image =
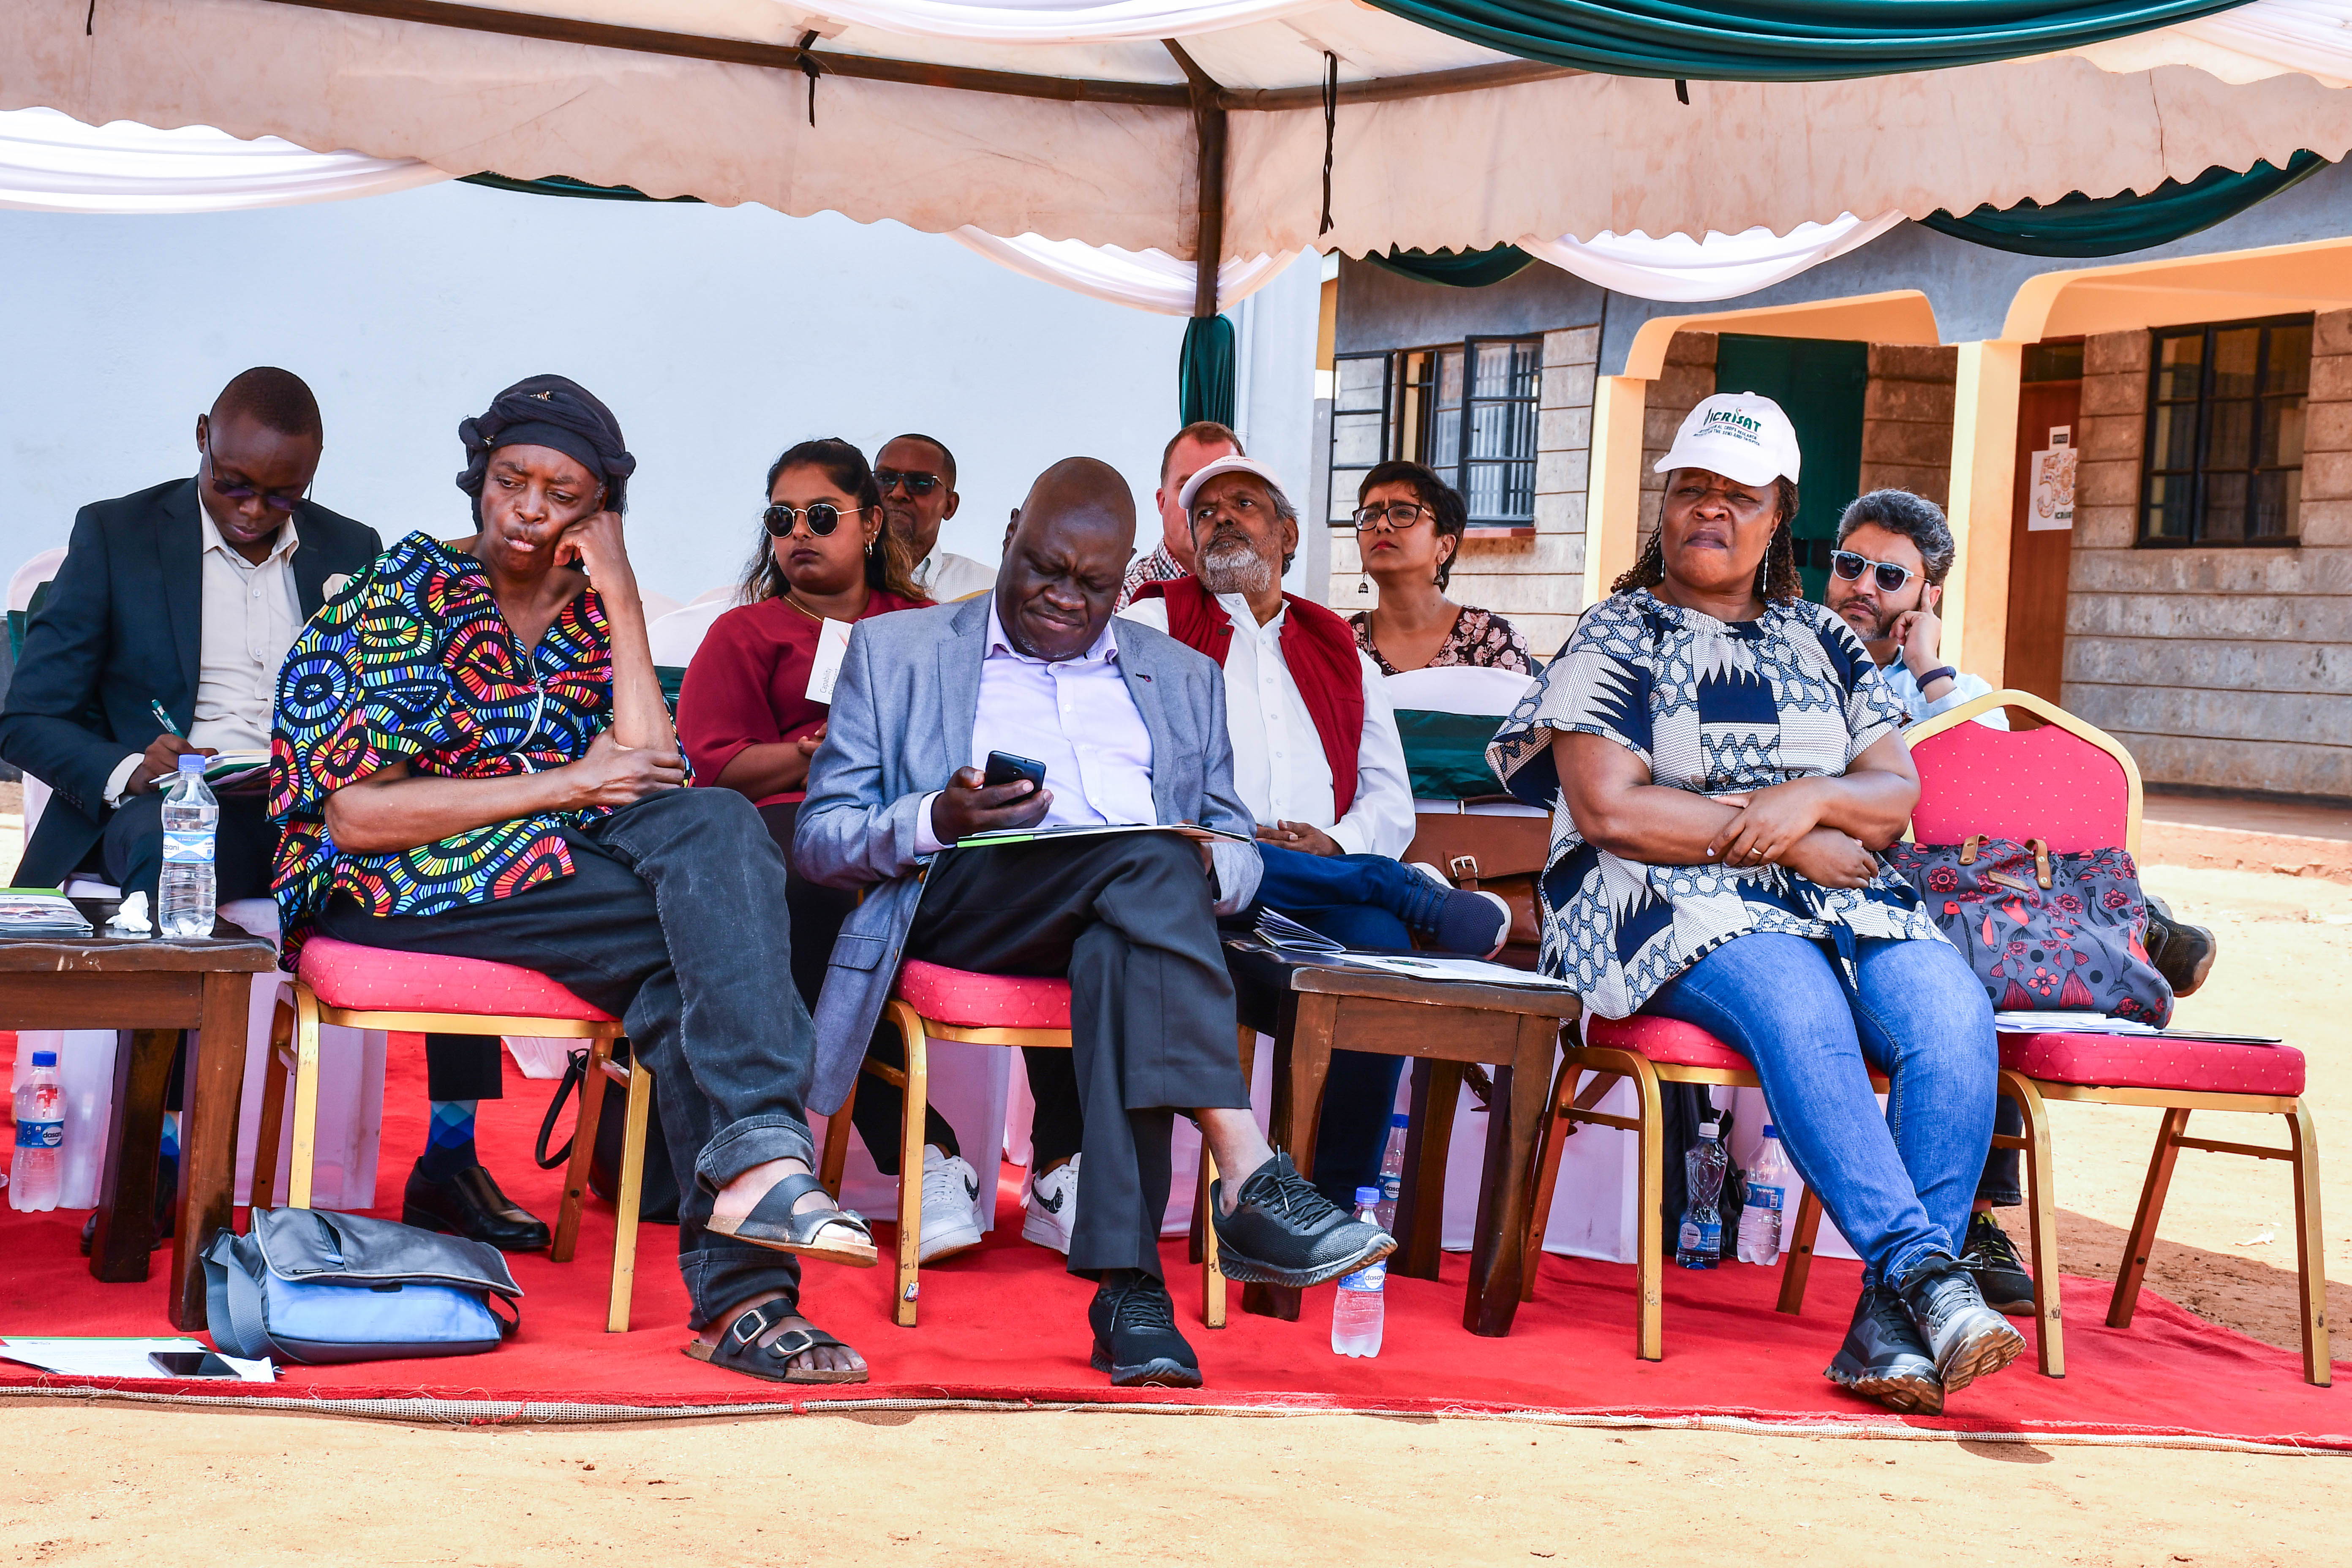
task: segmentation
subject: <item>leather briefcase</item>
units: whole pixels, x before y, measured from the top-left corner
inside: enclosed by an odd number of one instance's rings
[[[1536,887],[1549,857],[1551,823],[1548,816],[1424,813],[1417,816],[1417,834],[1402,858],[1433,864],[1461,889],[1496,892],[1510,906],[1512,921],[1507,944],[1496,961],[1533,971],[1542,944]]]

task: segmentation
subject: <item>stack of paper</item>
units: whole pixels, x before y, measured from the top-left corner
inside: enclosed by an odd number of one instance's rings
[[[77,908],[56,889],[0,889],[0,937],[89,937],[93,927]]]
[[[217,790],[258,782],[267,771],[270,757],[268,751],[225,751],[208,760],[204,772],[207,784]]]

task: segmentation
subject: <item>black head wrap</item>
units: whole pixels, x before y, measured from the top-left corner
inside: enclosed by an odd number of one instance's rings
[[[457,479],[457,487],[475,498],[477,522],[488,458],[499,447],[517,445],[539,446],[560,451],[583,465],[606,487],[605,507],[617,513],[625,510],[625,483],[636,468],[636,460],[626,449],[616,420],[605,404],[568,377],[550,374],[528,378],[498,394],[486,413],[462,421],[458,431],[467,457],[467,467]]]

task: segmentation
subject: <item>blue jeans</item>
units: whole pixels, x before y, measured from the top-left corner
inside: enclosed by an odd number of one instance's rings
[[[1897,1287],[1929,1253],[1958,1256],[1993,1129],[1999,1057],[1988,997],[1962,959],[1944,942],[1864,939],[1856,943],[1859,988],[1850,987],[1822,943],[1780,933],[1749,933],[1718,946],[1657,993],[1643,1011],[1696,1024],[1740,1051],[1754,1064],[1781,1142],[1792,1164],[1874,1276]],[[1883,1120],[1866,1076],[1864,1062],[1890,1079],[1889,1099]]]
[[[1431,929],[1447,889],[1393,858],[1370,855],[1319,856],[1278,846],[1259,845],[1264,868],[1255,907],[1269,907],[1352,949],[1408,950],[1412,928]],[[1352,1211],[1355,1189],[1378,1184],[1381,1154],[1405,1058],[1334,1049],[1324,1095],[1311,1181],[1335,1205]]]

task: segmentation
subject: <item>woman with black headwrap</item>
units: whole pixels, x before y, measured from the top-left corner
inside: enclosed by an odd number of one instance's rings
[[[803,1102],[813,1057],[812,1026],[791,981],[782,858],[749,802],[730,790],[690,790],[652,662],[621,517],[634,461],[606,406],[566,378],[541,375],[511,386],[461,428],[477,533],[447,545],[415,533],[384,552],[306,628],[279,679],[271,810],[283,829],[275,879],[289,959],[313,933],[373,947],[491,960],[540,971],[625,1021],[634,1049],[651,1070],[681,1193],[680,1261],[698,1335],[688,1353],[753,1375],[785,1382],[863,1382],[863,1359],[797,1314],[798,1254],[869,1267],[877,1257],[864,1221],[835,1205],[814,1179]],[[440,1217],[410,1205],[412,1224]]]

